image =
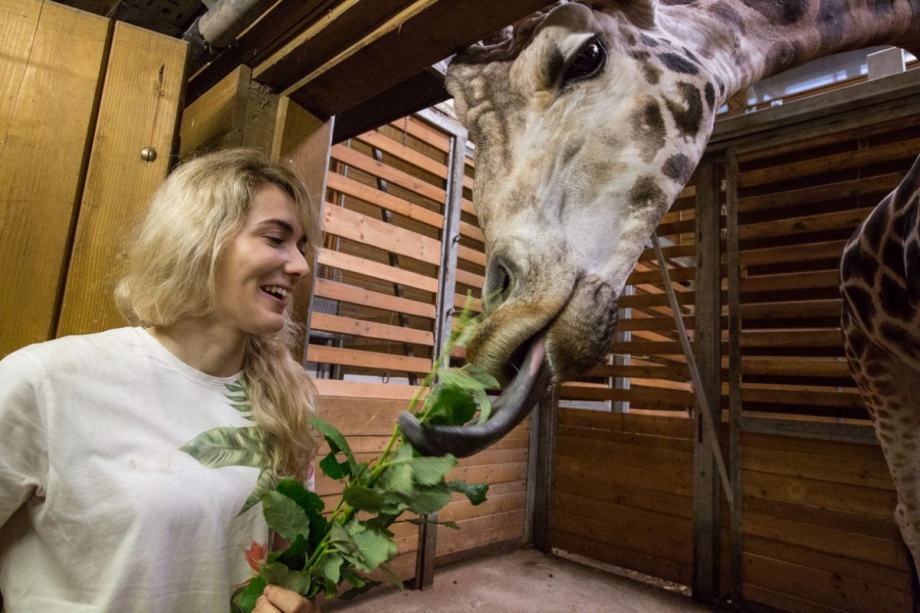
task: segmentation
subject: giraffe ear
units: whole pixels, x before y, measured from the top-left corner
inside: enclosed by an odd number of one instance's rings
[[[592,9],[611,14],[624,14],[637,26],[644,29],[654,29],[656,25],[656,20],[658,0],[595,0],[590,3]]]

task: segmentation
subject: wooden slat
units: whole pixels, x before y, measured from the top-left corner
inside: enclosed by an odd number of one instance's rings
[[[98,331],[121,325],[123,320],[115,308],[111,293],[114,285],[112,264],[123,249],[125,229],[135,226],[146,209],[149,199],[168,171],[179,113],[179,105],[184,84],[186,42],[118,22],[115,26],[77,228],[57,334],[61,336]],[[156,161],[148,162],[141,159],[140,151],[146,147],[153,147],[158,153]]]
[[[443,229],[443,216],[439,213],[422,206],[410,202],[398,197],[337,173],[329,173],[327,179],[328,188],[396,213],[438,229]]]
[[[314,383],[320,396],[333,396],[339,398],[346,398],[358,408],[358,404],[354,404],[354,399],[371,399],[388,401],[395,400],[405,402],[395,409],[387,406],[387,411],[392,411],[392,416],[388,423],[395,427],[395,420],[399,410],[404,409],[418,389],[417,386],[322,379],[315,379]],[[358,415],[350,412],[342,415],[335,425],[339,423],[350,424],[352,433],[359,434],[377,431],[371,429],[368,415]],[[362,412],[367,408],[368,404],[361,404]],[[350,432],[340,428],[347,436]],[[350,422],[347,418],[355,420]]]
[[[187,107],[183,110],[180,131],[180,157],[184,158],[196,150],[218,148],[222,146],[241,146],[242,135],[238,133],[228,137],[228,133],[240,128],[245,110],[251,75],[249,66],[242,65],[230,73]]]
[[[481,289],[484,285],[485,280],[483,276],[468,272],[464,270],[458,269],[456,272],[456,278],[457,282],[474,288]]]
[[[807,249],[791,249],[787,246],[775,247],[743,251],[739,254],[742,266],[748,266],[831,259],[839,259],[846,241],[842,240],[810,243]]]
[[[422,345],[433,346],[434,336],[431,332],[404,327],[365,321],[322,313],[314,313],[311,318],[311,329],[319,330],[363,337],[379,339],[402,343],[406,342]]]
[[[771,193],[766,195],[743,198],[739,199],[739,212],[745,214],[757,211],[764,211],[799,206],[860,196],[879,195],[886,193],[895,187],[900,182],[903,173],[891,173],[889,174],[840,182],[827,185]]]
[[[56,4],[30,0],[6,0],[0,4],[0,321],[4,322],[0,343],[0,358],[23,346],[53,337],[64,266],[69,254],[69,235],[80,197],[82,170],[89,152],[94,106],[109,30],[108,20]]]
[[[827,172],[833,172],[896,159],[914,159],[920,149],[920,139],[915,138],[867,148],[855,148],[851,151],[787,163],[781,163],[757,169],[742,172],[739,177],[739,185],[743,187],[757,186],[774,182],[784,182],[794,178],[818,175]]]
[[[383,179],[442,205],[446,200],[446,191],[404,172],[391,167],[344,145],[338,144],[332,148],[332,158],[351,167],[368,173],[378,178]]]
[[[418,151],[397,142],[377,131],[370,131],[357,136],[356,139],[429,173],[443,180],[447,180],[447,169],[446,165],[431,158]]]
[[[329,347],[317,344],[311,344],[307,350],[308,359],[313,362],[386,370],[394,373],[403,372],[428,373],[431,369],[431,359],[380,353],[360,350]]]
[[[586,376],[615,377],[628,377],[648,379],[662,379],[676,381],[686,382],[690,380],[690,376],[687,367],[677,365],[669,367],[624,365],[601,365],[593,368],[586,373]]]
[[[772,292],[797,289],[814,289],[829,288],[836,289],[839,283],[839,273],[836,269],[831,271],[802,272],[741,278],[741,294],[767,291]]]
[[[741,371],[743,375],[781,375],[792,376],[849,377],[849,369],[845,360],[837,359],[796,358],[792,357],[770,358],[747,356],[742,360]]]
[[[837,230],[855,228],[871,212],[872,208],[863,208],[822,214],[741,225],[739,229],[739,240],[746,240],[764,238],[787,237],[831,230]]]
[[[378,279],[411,287],[436,294],[439,284],[437,279],[348,254],[327,249],[318,249],[318,263],[324,265],[364,275]]]
[[[467,247],[463,245],[458,245],[458,258],[480,266],[485,267],[486,263],[485,255],[481,251]]]
[[[440,265],[440,242],[436,240],[350,210],[327,202],[324,212],[324,230],[328,233],[379,248],[389,252],[405,256],[434,265]]]
[[[371,307],[433,319],[435,315],[435,309],[434,305],[372,291],[351,285],[336,282],[325,279],[317,279],[314,290],[314,295],[353,304]]]

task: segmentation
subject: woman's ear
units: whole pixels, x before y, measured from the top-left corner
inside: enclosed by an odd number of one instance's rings
[[[617,12],[625,15],[637,26],[643,29],[654,29],[656,25],[656,20],[658,0],[594,0],[589,4],[592,9],[607,13],[612,13]]]

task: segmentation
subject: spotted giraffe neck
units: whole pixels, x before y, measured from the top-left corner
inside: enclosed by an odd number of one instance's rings
[[[705,0],[689,4],[661,4],[658,10],[658,26],[697,55],[712,74],[718,76],[720,105],[737,92],[743,90],[758,80],[817,58],[848,50],[888,44],[914,50],[920,48],[920,0],[811,0],[772,2],[761,0]]]

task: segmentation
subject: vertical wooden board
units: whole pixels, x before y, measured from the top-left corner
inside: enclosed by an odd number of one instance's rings
[[[243,143],[242,125],[250,83],[251,69],[246,66],[240,66],[225,77],[204,94],[198,98],[183,111],[180,129],[179,155],[184,159],[196,152],[228,146],[239,146]]]
[[[127,237],[146,211],[149,199],[168,171],[183,88],[186,51],[186,42],[119,22],[115,27],[82,201],[57,335],[94,332],[119,325],[122,321],[115,308],[112,293],[120,266],[121,253]],[[152,146],[158,154],[154,162],[143,161],[140,151]]]
[[[0,343],[0,357],[26,344],[46,340],[53,335],[54,319],[62,283],[61,277],[68,248],[68,242],[84,166],[109,28],[106,19],[59,5],[35,0],[0,0],[0,321],[4,322]]]

